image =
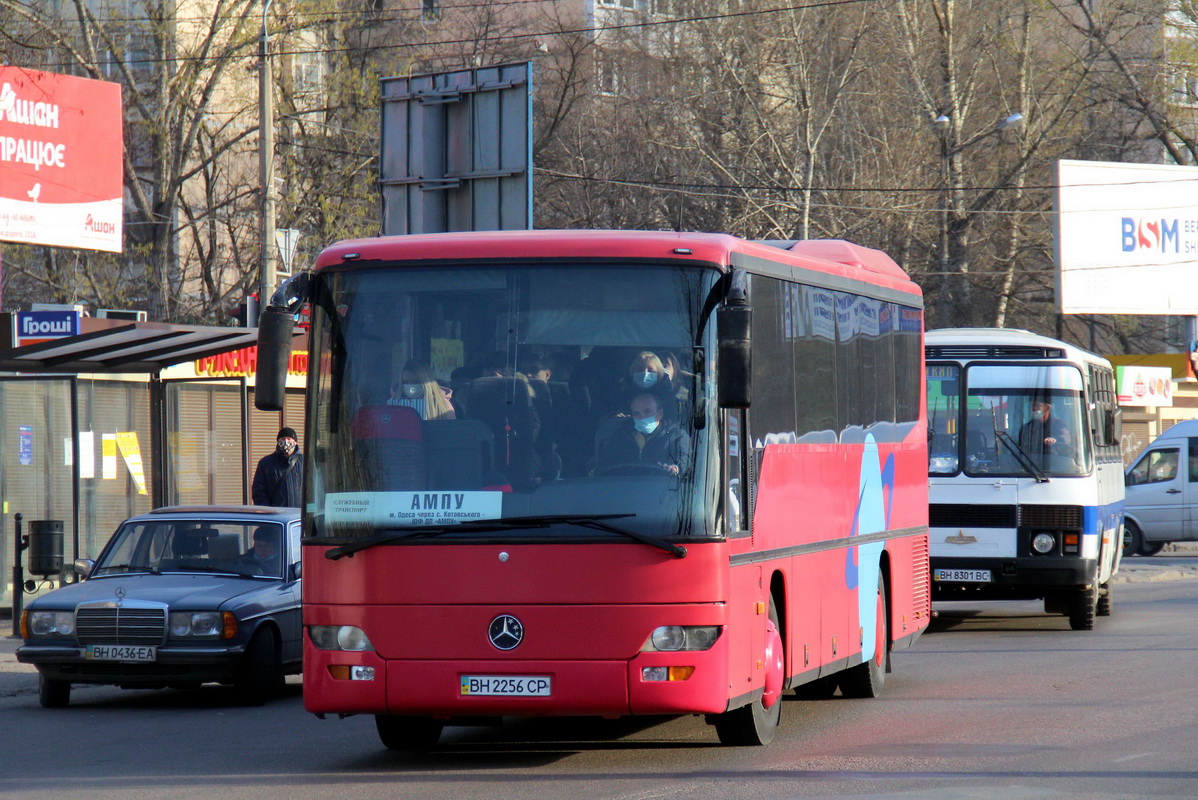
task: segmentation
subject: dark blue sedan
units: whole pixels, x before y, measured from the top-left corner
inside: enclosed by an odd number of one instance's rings
[[[24,644],[16,653],[19,662],[37,665],[42,706],[67,706],[73,683],[118,685],[123,688],[193,688],[207,681],[232,684],[241,703],[260,704],[281,687],[285,675],[301,672],[300,526],[298,509],[245,506],[164,507],[123,522],[96,561],[80,559],[74,567],[86,580],[54,590],[30,603],[20,620]]]

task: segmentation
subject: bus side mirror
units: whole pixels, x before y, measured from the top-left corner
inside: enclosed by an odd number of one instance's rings
[[[259,321],[258,332],[258,347],[255,404],[256,408],[263,411],[281,411],[284,405],[286,376],[291,353],[291,341],[294,329],[294,318],[288,309],[271,306],[264,311]]]
[[[718,359],[716,364],[718,401],[721,408],[749,408],[751,404],[751,332],[752,308],[744,304],[722,305],[717,312]]]

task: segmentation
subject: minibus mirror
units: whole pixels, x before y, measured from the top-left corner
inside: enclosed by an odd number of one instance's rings
[[[751,404],[751,332],[752,308],[742,304],[722,305],[717,311],[718,358],[716,365],[718,402],[721,408],[749,408]]]
[[[1109,411],[1108,429],[1110,433],[1109,439],[1109,443],[1119,445],[1122,441],[1122,416],[1121,409],[1117,407]]]

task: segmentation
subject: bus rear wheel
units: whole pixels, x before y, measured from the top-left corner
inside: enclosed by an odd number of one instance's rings
[[[432,718],[424,717],[411,717],[384,715],[375,715],[376,728],[381,741],[386,748],[393,750],[424,750],[434,747],[439,740],[444,726]]]
[[[730,746],[760,746],[769,744],[774,738],[779,724],[782,704],[781,697],[776,694],[768,700],[764,697],[753,701],[749,704],[715,716],[714,725],[721,743]],[[772,624],[774,640],[772,656],[784,665],[785,661],[781,636],[778,632],[779,618],[774,599],[771,595],[769,607],[769,620]]]
[[[886,594],[884,575],[879,570],[878,581],[874,655],[871,659],[844,672],[839,681],[842,696],[848,698],[874,698],[881,695],[885,680],[885,671],[889,640]]]

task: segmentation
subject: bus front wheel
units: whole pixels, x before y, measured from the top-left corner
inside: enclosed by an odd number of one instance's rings
[[[393,750],[422,750],[434,747],[439,740],[444,726],[432,718],[383,715],[375,715],[376,728],[381,741],[386,748]]]
[[[1098,583],[1096,581],[1088,587],[1076,591],[1069,599],[1069,607],[1068,614],[1071,629],[1077,631],[1089,631],[1094,629],[1100,590]]]
[[[714,725],[721,743],[732,746],[759,746],[769,744],[775,736],[780,719],[782,701],[776,692],[773,696],[760,698],[746,705],[715,716]],[[782,638],[778,633],[779,619],[774,599],[771,595],[769,607],[769,620],[772,624],[773,633],[772,652],[766,654],[785,665]]]

